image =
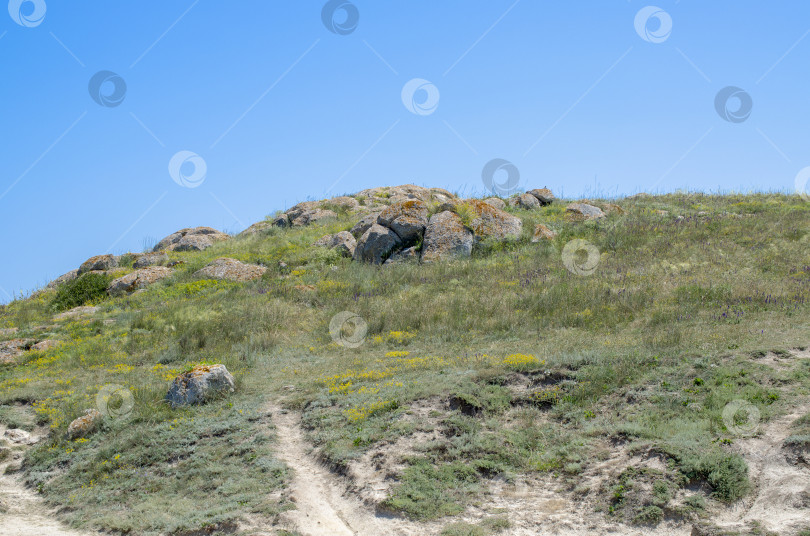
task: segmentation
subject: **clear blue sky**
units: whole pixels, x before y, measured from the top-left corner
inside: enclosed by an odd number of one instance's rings
[[[810,55],[810,2],[659,0],[637,32],[636,16],[649,3],[632,0],[353,1],[323,22],[324,1],[210,0],[115,1],[11,0],[8,13],[0,11],[0,155],[0,223],[3,257],[0,267],[0,302],[17,292],[31,290],[95,254],[143,250],[144,243],[184,227],[207,225],[233,232],[302,200],[354,192],[367,187],[413,183],[481,194],[481,169],[493,158],[504,158],[520,169],[520,188],[548,187],[569,197],[671,190],[793,190],[794,177],[810,163],[810,110],[807,84]],[[745,121],[727,121],[716,111],[715,96],[725,87],[738,86],[753,103]],[[204,179],[181,154],[173,180],[168,164],[179,151],[191,151],[206,163]],[[417,77],[430,85],[403,101],[403,87]],[[116,74],[101,75],[92,99],[90,81],[100,70]],[[728,106],[733,119],[741,101],[732,96]]]

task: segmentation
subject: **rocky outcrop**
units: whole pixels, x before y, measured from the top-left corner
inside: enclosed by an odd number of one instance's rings
[[[239,282],[245,282],[260,278],[267,271],[266,267],[251,264],[247,264],[232,258],[218,258],[193,274],[196,276],[211,279],[218,279]]]
[[[409,200],[394,203],[382,211],[378,216],[377,223],[394,231],[404,244],[409,244],[414,242],[420,238],[423,234],[428,222],[428,209],[426,204],[420,200]]]
[[[76,419],[71,422],[68,427],[67,434],[68,439],[73,440],[85,437],[97,429],[98,425],[102,422],[103,418],[102,414],[97,409],[86,409],[83,416]]]
[[[328,205],[335,208],[344,210],[351,211],[359,209],[361,205],[358,200],[352,197],[346,196],[339,196],[323,201],[323,204]]]
[[[394,251],[402,246],[402,242],[398,235],[392,230],[378,224],[373,224],[360,238],[357,243],[353,258],[357,261],[379,264],[385,261]]]
[[[309,225],[318,221],[330,218],[336,218],[337,214],[334,211],[317,208],[315,209],[305,211],[295,218],[290,218],[291,225],[296,226],[304,226]]]
[[[214,365],[198,365],[188,372],[177,376],[170,385],[166,398],[172,408],[190,405],[202,404],[216,398],[226,395],[235,391],[235,385],[233,377],[221,363]]]
[[[531,242],[536,243],[546,240],[550,241],[554,239],[558,234],[543,224],[536,224],[531,241]]]
[[[584,221],[603,218],[606,216],[603,211],[597,207],[586,203],[573,203],[566,206],[565,217],[570,221]]]
[[[368,229],[378,221],[378,218],[382,211],[376,211],[365,215],[361,219],[357,224],[355,224],[349,232],[356,238],[360,238]]]
[[[169,268],[158,266],[152,266],[146,268],[140,269],[116,279],[111,282],[108,287],[108,293],[112,294],[127,293],[146,287],[169,276],[174,272]]]
[[[133,264],[133,269],[140,269],[152,266],[160,266],[169,262],[169,256],[164,252],[160,252],[158,253],[150,253],[139,255]]]
[[[230,237],[226,234],[209,227],[199,227],[182,229],[164,238],[153,248],[153,252],[165,251],[202,251],[210,247],[216,242],[226,240]]]
[[[452,257],[465,257],[471,254],[474,237],[473,232],[463,225],[460,217],[452,211],[444,211],[431,217],[425,232],[421,258],[424,263]]]
[[[355,238],[349,231],[342,231],[332,235],[327,235],[316,241],[314,245],[321,247],[326,247],[330,249],[335,249],[342,255],[348,257],[353,257],[357,243]]]
[[[471,210],[474,215],[468,226],[474,232],[476,239],[488,238],[498,240],[502,240],[518,238],[522,232],[523,224],[521,219],[506,212],[493,207],[489,204],[479,200],[469,199],[462,203]]]
[[[84,262],[77,271],[77,276],[78,276],[91,271],[104,271],[109,270],[118,266],[118,258],[110,254],[106,255],[100,255],[92,257]]]
[[[0,364],[13,362],[15,358],[19,357],[24,351],[28,349],[33,341],[22,339],[12,339],[14,340],[0,341]]]

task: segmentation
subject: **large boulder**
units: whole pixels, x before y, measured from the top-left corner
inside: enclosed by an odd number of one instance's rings
[[[306,201],[297,204],[290,208],[285,213],[290,221],[292,221],[304,214],[306,212],[315,210],[319,208],[319,202],[315,201]]]
[[[160,280],[170,276],[173,271],[169,268],[158,266],[152,266],[146,268],[140,269],[116,279],[111,282],[107,289],[110,294],[124,293],[128,293],[141,288],[144,288]]]
[[[453,194],[445,189],[437,188],[428,188],[409,184],[397,186],[367,189],[360,192],[355,196],[366,198],[372,202],[383,201],[394,203],[411,200],[420,200],[424,202],[428,202],[435,201],[441,203],[449,201],[455,198]]]
[[[555,199],[554,195],[550,189],[544,187],[540,189],[534,189],[527,192],[529,194],[533,195],[543,205],[547,205],[552,203]]]
[[[198,365],[188,372],[177,376],[170,385],[166,398],[172,408],[190,405],[201,404],[221,396],[234,392],[235,388],[234,378],[221,363],[214,365]]]
[[[517,203],[521,208],[530,209],[535,209],[540,207],[541,205],[540,201],[534,196],[528,193],[522,193],[517,198]]]
[[[402,246],[402,242],[398,235],[392,230],[379,224],[374,224],[366,231],[358,241],[354,254],[354,260],[364,262],[379,264],[389,257],[391,253]]]
[[[499,198],[495,197],[491,197],[483,200],[483,202],[488,204],[493,207],[497,209],[502,210],[506,208],[506,202]]]
[[[79,268],[77,272],[77,276],[92,271],[104,271],[109,270],[118,266],[118,259],[113,255],[106,254],[108,255],[100,255],[92,257],[84,262]]]
[[[503,240],[511,238],[517,238],[521,235],[523,224],[521,219],[506,212],[498,209],[486,202],[474,199],[469,199],[461,203],[470,209],[474,216],[468,226],[474,232],[476,239],[485,238],[489,238],[497,240]],[[456,205],[456,210],[459,210],[458,205]]]
[[[465,257],[471,254],[474,237],[473,232],[462,224],[461,217],[450,211],[445,211],[431,216],[425,232],[422,251],[422,262],[430,262],[446,258],[457,256]]]
[[[314,245],[338,250],[341,255],[348,257],[353,257],[357,242],[355,238],[349,231],[342,231],[332,235],[327,235],[316,241]]]
[[[595,206],[584,203],[573,203],[566,206],[565,216],[570,221],[583,221],[604,218],[605,214],[602,210]]]
[[[176,232],[164,238],[154,247],[153,252],[158,252],[163,250],[172,251],[202,251],[212,246],[216,242],[226,240],[230,237],[226,234],[209,227],[199,227],[195,228],[186,228]]]
[[[149,253],[138,256],[138,257],[133,264],[133,268],[138,269],[146,268],[146,267],[163,265],[169,262],[169,256],[164,252],[159,252],[157,253]]]
[[[423,234],[428,222],[428,209],[426,204],[420,200],[410,200],[395,203],[383,210],[378,217],[377,223],[393,230],[405,244],[413,243]]]
[[[267,267],[243,263],[237,260],[230,258],[218,258],[196,272],[194,275],[211,279],[218,279],[241,282],[249,281],[260,278],[266,271]]]
[[[382,211],[376,211],[368,214],[364,215],[358,223],[354,225],[349,232],[356,238],[360,238],[369,228],[377,222],[378,218]]]

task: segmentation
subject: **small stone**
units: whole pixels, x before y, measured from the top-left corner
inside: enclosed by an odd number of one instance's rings
[[[536,224],[531,242],[537,243],[543,240],[553,240],[558,234],[543,224]]]
[[[102,414],[97,409],[88,409],[84,411],[84,415],[72,421],[68,426],[67,435],[68,439],[72,440],[85,437],[91,433],[96,429],[103,418]]]

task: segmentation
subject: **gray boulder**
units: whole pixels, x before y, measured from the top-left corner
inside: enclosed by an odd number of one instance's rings
[[[198,227],[196,228],[185,228],[170,235],[161,240],[154,248],[152,252],[167,251],[201,251],[210,247],[216,242],[231,238],[226,234],[209,227]]]
[[[202,404],[208,401],[235,391],[234,377],[229,373],[224,365],[218,364],[216,365],[198,365],[189,372],[177,376],[170,385],[166,398],[172,408],[190,405]]]
[[[356,238],[360,238],[369,228],[377,222],[378,218],[382,211],[376,211],[365,215],[361,219],[357,224],[355,224],[349,232]]]
[[[354,260],[362,262],[368,262],[378,264],[382,263],[391,253],[402,246],[402,242],[398,235],[392,230],[378,224],[374,224],[368,229],[358,241],[354,254]]]
[[[464,257],[470,256],[474,239],[474,235],[472,231],[463,225],[460,217],[451,211],[445,211],[431,216],[425,232],[422,253],[422,262],[428,262],[457,256]]]
[[[166,264],[170,260],[167,254],[163,252],[157,253],[149,253],[141,255],[136,259],[133,265],[133,269],[138,269]]]
[[[605,213],[598,207],[584,203],[573,203],[566,206],[565,216],[570,221],[584,221],[603,218],[605,217]]]
[[[378,217],[377,223],[393,230],[405,244],[411,243],[417,240],[423,234],[428,222],[428,209],[426,204],[420,200],[409,200],[395,203],[383,210]]]
[[[106,271],[118,266],[118,259],[113,255],[100,255],[92,257],[85,261],[80,267],[77,272],[77,276],[92,271]]]

